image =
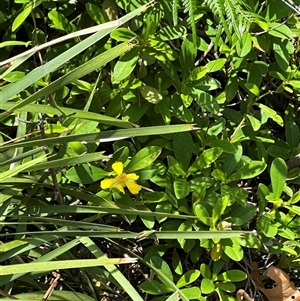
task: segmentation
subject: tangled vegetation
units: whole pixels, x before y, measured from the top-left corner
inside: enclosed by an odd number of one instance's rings
[[[266,289],[258,284],[258,274],[272,265],[284,269],[296,286],[300,286],[300,133],[299,129],[300,65],[300,0],[155,0],[1,0],[0,5],[0,158],[0,294],[4,300],[114,300],[154,301],[195,300],[267,300]],[[267,288],[273,285],[262,277]],[[279,271],[271,266],[267,271]],[[244,295],[236,294],[242,288]]]

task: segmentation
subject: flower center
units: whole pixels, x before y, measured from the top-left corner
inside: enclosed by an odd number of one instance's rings
[[[125,183],[127,180],[127,175],[124,173],[120,174],[117,178],[117,179],[119,183]]]

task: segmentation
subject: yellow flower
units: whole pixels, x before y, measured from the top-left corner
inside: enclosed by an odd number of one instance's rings
[[[130,173],[130,174],[123,173],[123,163],[121,162],[114,162],[116,163],[112,164],[112,168],[117,174],[116,178],[106,179],[102,180],[100,185],[102,189],[106,189],[115,187],[124,194],[124,187],[126,186],[132,194],[138,194],[142,187],[134,182],[140,177],[134,173]]]

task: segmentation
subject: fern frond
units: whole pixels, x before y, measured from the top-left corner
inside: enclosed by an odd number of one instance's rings
[[[173,23],[175,27],[178,23],[178,12],[179,0],[172,0],[172,13]]]
[[[188,22],[191,26],[192,30],[192,34],[194,43],[196,43],[196,27],[195,14],[197,10],[197,0],[184,0],[182,1],[184,9],[184,13],[188,13],[188,18],[187,20]]]
[[[221,24],[230,42],[231,42],[231,31],[227,22],[226,17],[225,19],[226,13],[224,2],[224,0],[205,0],[205,2],[208,6],[212,12],[212,13],[218,17],[219,17]],[[221,32],[222,28],[220,27],[219,26],[218,33],[215,44],[217,45],[218,43],[219,36]]]

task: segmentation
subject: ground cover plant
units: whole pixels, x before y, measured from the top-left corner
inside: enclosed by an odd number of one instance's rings
[[[300,92],[300,0],[283,0],[251,1],[231,0],[221,1],[203,0],[96,0],[87,1],[73,0],[2,0],[0,4],[0,149],[0,264],[0,294],[3,299],[36,300],[201,300],[268,300],[268,293],[277,291],[270,279],[292,283],[288,295],[283,292],[282,300],[298,298],[297,289],[300,285],[300,190],[299,100]]]

